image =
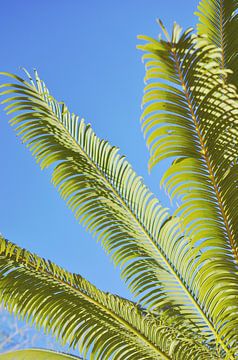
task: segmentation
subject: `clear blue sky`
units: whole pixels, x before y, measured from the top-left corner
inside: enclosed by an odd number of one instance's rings
[[[24,66],[30,71],[35,67],[53,95],[59,100],[64,100],[70,109],[90,122],[97,134],[121,148],[121,153],[126,155],[138,173],[144,176],[146,182],[164,203],[165,199],[159,188],[159,169],[154,170],[148,177],[147,168],[148,154],[140,128],[139,119],[141,111],[140,106],[143,90],[144,67],[141,61],[141,54],[136,48],[138,33],[156,37],[160,31],[155,18],[161,18],[169,29],[175,20],[184,28],[194,26],[196,19],[193,14],[199,1],[192,0],[94,0],[9,0],[1,2],[1,43],[0,70],[20,74],[19,66]],[[41,256],[48,258],[71,271],[79,273],[101,288],[127,297],[128,293],[119,277],[119,273],[106,256],[100,246],[77,222],[51,183],[49,173],[41,171],[33,158],[16,137],[1,108],[0,135],[0,160],[1,166],[0,189],[0,232],[6,237],[19,245],[27,248]]]

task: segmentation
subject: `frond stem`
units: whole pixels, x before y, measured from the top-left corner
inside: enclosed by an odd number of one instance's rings
[[[220,31],[221,51],[221,69],[225,69],[225,51],[224,34],[224,24],[223,7],[223,0],[220,0],[219,18]],[[224,78],[224,75],[223,76]]]

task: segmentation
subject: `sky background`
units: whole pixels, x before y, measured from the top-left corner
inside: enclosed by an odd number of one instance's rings
[[[0,17],[1,29],[1,42],[0,69],[23,76],[19,67],[23,66],[31,72],[35,67],[55,98],[66,103],[71,111],[83,117],[91,123],[98,136],[105,138],[112,144],[118,146],[132,164],[137,173],[143,176],[147,185],[157,194],[163,203],[168,202],[158,186],[162,169],[158,167],[149,176],[147,170],[148,154],[140,127],[141,102],[143,91],[144,66],[141,61],[141,52],[136,49],[138,33],[155,37],[161,32],[155,20],[161,18],[169,30],[175,20],[184,28],[196,25],[196,18],[194,14],[198,1],[192,0],[23,0],[2,0]],[[21,143],[8,124],[2,107],[0,113],[0,162],[1,166],[0,187],[0,232],[11,241],[57,263],[70,271],[79,273],[102,289],[128,297],[129,293],[120,279],[119,272],[104,253],[100,245],[77,222],[73,215],[50,182],[49,171],[41,171],[31,154]]]

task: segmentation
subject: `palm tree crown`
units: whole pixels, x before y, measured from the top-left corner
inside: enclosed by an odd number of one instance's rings
[[[4,73],[10,80],[2,85],[3,103],[8,114],[14,114],[9,122],[43,168],[51,167],[53,184],[81,224],[98,239],[115,264],[120,266],[122,276],[134,297],[135,302],[101,291],[79,275],[70,273],[54,264],[37,256],[0,237],[0,298],[5,307],[27,321],[52,333],[63,344],[67,343],[73,348],[77,347],[84,360],[90,353],[90,359],[123,359],[128,360],[179,359],[232,359],[238,359],[238,182],[237,167],[238,91],[238,43],[235,34],[238,29],[237,0],[201,0],[198,7],[198,20],[197,33],[191,29],[184,31],[175,23],[171,35],[159,20],[164,36],[157,40],[142,35],[138,38],[145,42],[137,47],[144,52],[143,59],[146,65],[146,82],[143,100],[142,127],[150,153],[149,168],[153,168],[164,159],[168,159],[168,166],[160,182],[172,200],[176,199],[176,211],[166,209],[135,172],[125,157],[120,155],[117,148],[98,138],[90,126],[69,111],[66,105],[55,100],[36,72],[34,80],[25,69],[26,80],[12,74]],[[0,355],[0,360],[33,358],[64,360],[78,357],[42,350],[31,349]]]

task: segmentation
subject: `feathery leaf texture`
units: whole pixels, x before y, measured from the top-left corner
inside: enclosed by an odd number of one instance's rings
[[[60,193],[80,221],[92,234],[97,236],[108,253],[110,253],[115,264],[120,264],[122,268],[122,276],[128,284],[129,288],[144,308],[156,310],[174,307],[175,311],[180,311],[196,325],[196,330],[205,333],[209,339],[215,340],[213,327],[204,311],[197,302],[197,297],[187,285],[184,263],[193,268],[196,255],[188,240],[184,235],[178,218],[171,217],[166,209],[164,209],[156,198],[143,183],[142,179],[136,175],[131,166],[124,158],[118,154],[118,149],[109,145],[106,141],[99,139],[88,125],[69,112],[63,103],[61,107],[54,99],[36,73],[36,86],[31,78],[31,84],[11,74],[6,74],[21,82],[17,84],[5,84],[1,86],[5,88],[1,95],[11,95],[2,102],[10,102],[6,109],[11,113],[19,112],[10,122],[14,126],[17,133],[27,145],[43,168],[53,164],[54,168],[52,178]]]
[[[2,73],[15,81],[1,85],[7,113],[15,115],[10,122],[43,169],[52,166],[52,181],[77,218],[101,243],[116,265],[120,265],[123,277],[140,306],[118,296],[102,292],[79,275],[71,274],[52,263],[36,256],[0,237],[0,298],[9,310],[51,332],[64,343],[68,342],[85,356],[90,353],[90,359],[198,359],[236,359],[238,355],[238,139],[238,41],[234,36],[238,29],[237,0],[201,0],[198,7],[198,35],[193,34],[191,29],[184,31],[175,23],[171,38],[161,21],[160,23],[167,41],[140,36],[147,43],[138,47],[147,53],[143,57],[146,62],[146,83],[143,101],[142,127],[151,153],[149,168],[167,158],[171,162],[161,181],[172,200],[176,198],[177,208],[172,217],[136,174],[126,159],[118,153],[118,149],[97,137],[90,126],[69,112],[65,104],[56,101],[36,73],[34,81],[25,69],[27,81],[15,75]]]
[[[142,125],[151,154],[150,169],[162,160],[171,158],[172,162],[161,181],[171,198],[177,198],[178,208],[175,212],[181,219],[186,229],[186,233],[197,252],[196,264],[191,268],[185,263],[188,284],[197,297],[198,302],[207,315],[219,335],[221,345],[226,351],[231,347],[236,354],[238,341],[238,304],[236,300],[238,296],[238,212],[236,172],[237,149],[234,145],[233,138],[237,134],[238,114],[238,98],[235,87],[224,83],[223,79],[230,72],[220,68],[221,52],[204,38],[193,35],[190,29],[181,34],[181,28],[175,23],[171,39],[158,41],[144,36],[139,36],[148,43],[138,47],[147,53],[143,56],[146,61],[146,84],[143,102],[145,106],[142,116]]]
[[[26,350],[21,350],[13,351],[1,354],[0,355],[0,360],[34,360],[32,359],[41,360],[78,360],[76,359],[81,360],[83,359],[72,355],[57,352],[43,349],[24,349]]]
[[[198,34],[206,36],[210,44],[212,44],[221,49],[221,53],[222,55],[220,61],[221,68],[231,69],[232,71],[228,77],[228,81],[237,86],[238,86],[238,38],[236,35],[238,31],[238,13],[237,15],[238,4],[237,0],[201,0],[198,6],[198,11],[195,13],[198,17],[199,21],[197,27]]]
[[[9,311],[17,314],[28,322],[35,323],[37,327],[43,327],[46,332],[50,332],[64,344],[68,343],[73,348],[78,347],[84,357],[91,351],[91,359],[116,359],[120,358],[137,360],[148,359],[191,359],[217,359],[216,355],[202,344],[203,339],[198,336],[189,329],[182,318],[171,317],[162,312],[158,318],[131,302],[118,296],[102,292],[79,275],[70,273],[51,262],[43,259],[25,250],[1,237],[0,244],[0,299]]]

